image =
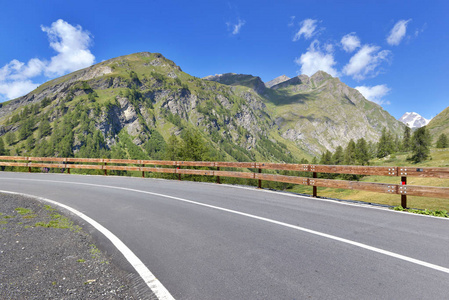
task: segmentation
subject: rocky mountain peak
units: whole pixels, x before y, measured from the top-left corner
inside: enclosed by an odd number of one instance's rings
[[[265,85],[267,88],[271,88],[273,86],[281,83],[286,81],[290,79],[291,78],[285,75],[280,75],[282,76],[277,77],[274,79],[265,83]]]
[[[323,71],[317,71],[315,74],[310,77],[315,83],[315,84],[319,85],[322,82],[328,79],[334,78],[331,75]]]
[[[413,129],[419,128],[427,125],[430,121],[431,120],[426,119],[417,113],[413,112],[407,112],[398,120]]]

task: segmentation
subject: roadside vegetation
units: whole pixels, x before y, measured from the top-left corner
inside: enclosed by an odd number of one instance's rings
[[[389,146],[385,147],[379,142],[376,148],[371,148],[371,155],[366,164],[372,166],[397,166],[420,167],[449,167],[449,148],[431,148],[429,139],[422,139],[421,135],[425,129],[418,133],[410,136],[410,143],[417,134],[420,141],[429,141],[423,145],[415,144],[414,148],[416,152],[413,153],[411,145],[406,152],[407,147],[391,152],[391,150],[385,151]],[[400,204],[401,199],[400,195],[381,194],[372,192],[354,190],[323,188],[318,187],[318,196],[339,199],[360,201],[388,205],[394,207]],[[407,202],[409,207],[421,210],[449,210],[449,199],[443,199],[411,196],[407,196]],[[407,185],[414,185],[444,187],[449,187],[449,183],[448,179],[429,178],[407,177]],[[363,182],[373,182],[399,184],[401,178],[386,176],[353,176],[353,180],[359,180]],[[312,194],[312,188],[298,185],[291,189],[292,192],[307,194]],[[327,178],[332,177],[336,179],[344,179],[344,175],[328,174],[331,176],[321,175]],[[420,162],[416,162],[414,158],[421,158]],[[376,149],[384,151],[382,156],[380,151],[375,152]],[[399,144],[407,145],[404,140]],[[347,148],[342,153],[348,153]],[[319,163],[325,163],[322,158]],[[338,150],[337,151],[330,157],[334,157]],[[356,160],[354,164],[360,164]],[[422,159],[423,155],[427,159]],[[333,164],[332,160],[331,162],[326,164]]]

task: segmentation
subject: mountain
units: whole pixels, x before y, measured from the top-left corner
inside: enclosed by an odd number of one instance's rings
[[[398,120],[413,129],[420,128],[427,125],[427,124],[431,121],[424,118],[420,115],[414,112],[407,112]]]
[[[272,80],[265,83],[265,86],[269,88],[270,88],[275,85],[279,84],[286,81],[290,79],[290,78],[284,75],[282,75]]]
[[[350,139],[356,140],[362,137],[371,142],[377,141],[383,128],[387,128],[395,135],[402,135],[403,125],[376,104],[367,100],[356,90],[348,87],[339,80],[321,71],[310,77],[302,75],[277,83],[269,88],[256,76],[231,73],[211,76],[201,79],[185,73],[172,61],[157,53],[142,52],[108,60],[45,83],[25,96],[3,103],[0,109],[0,134],[3,138],[11,155],[103,157],[145,159],[211,159],[249,161],[297,162],[317,156],[326,150],[334,151],[337,146],[346,146]],[[198,148],[204,150],[201,155],[195,152]],[[209,156],[203,156],[209,148]]]
[[[225,85],[212,81],[200,79],[183,72],[176,64],[157,53],[143,52],[111,59],[45,83],[25,96],[3,103],[0,109],[0,133],[12,155],[63,156],[103,156],[162,159],[168,159],[165,155],[169,147],[179,152],[180,141],[196,143],[192,149],[206,148],[215,159],[248,161],[265,160],[292,162],[311,156],[307,152],[271,133],[273,121],[265,111],[266,105],[256,91],[260,85],[265,90],[262,80],[252,76],[236,76],[240,81],[245,80],[250,87]],[[185,149],[181,159],[204,159],[208,158],[185,154],[191,149]],[[178,136],[174,141],[171,136]]]
[[[298,76],[273,86],[266,94],[268,108],[272,110],[279,133],[282,137],[293,141],[302,148],[310,149],[315,153],[320,153],[326,150],[334,150],[339,146],[346,146],[351,139],[356,140],[363,137],[368,141],[377,142],[384,127],[391,131],[393,135],[400,136],[403,132],[403,126],[388,113],[378,105],[365,99],[360,92],[347,86],[338,79],[322,71],[319,71],[310,77],[306,75]]]
[[[431,120],[427,126],[427,128],[429,131],[433,141],[436,141],[441,134],[443,133],[447,135],[449,138],[449,107],[448,107],[440,113]]]

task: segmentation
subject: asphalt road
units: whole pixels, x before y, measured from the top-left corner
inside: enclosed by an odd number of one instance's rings
[[[390,210],[252,189],[222,185],[179,181],[117,177],[14,173],[0,172],[0,190],[18,192],[47,198],[68,205],[92,218],[111,231],[133,251],[176,299],[449,299],[449,220],[395,212]]]

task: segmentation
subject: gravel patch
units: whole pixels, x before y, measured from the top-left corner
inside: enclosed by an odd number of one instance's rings
[[[95,245],[95,241],[92,235],[72,221],[69,214],[35,199],[16,195],[0,194],[0,299],[156,299],[137,274],[127,271],[115,264],[113,259]]]

